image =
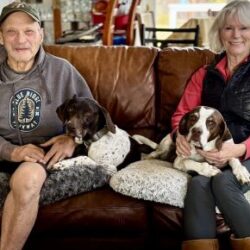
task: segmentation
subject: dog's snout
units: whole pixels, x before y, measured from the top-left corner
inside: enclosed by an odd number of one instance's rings
[[[197,127],[193,127],[195,128],[192,128],[192,140],[197,141],[201,140],[200,139],[200,137],[202,133],[202,129]]]
[[[200,135],[202,133],[202,129],[200,128],[195,127],[192,129],[192,133],[195,134]]]
[[[66,123],[67,129],[70,131],[75,131],[75,127],[70,121]]]

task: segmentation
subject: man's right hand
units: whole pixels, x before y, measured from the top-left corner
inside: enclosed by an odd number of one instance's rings
[[[39,147],[32,144],[27,144],[25,145],[16,147],[12,152],[11,155],[11,161],[16,162],[22,162],[24,161],[29,162],[35,162],[44,163],[44,159],[45,153],[43,149]]]

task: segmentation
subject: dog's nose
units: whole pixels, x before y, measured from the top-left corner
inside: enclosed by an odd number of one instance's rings
[[[74,132],[76,130],[74,125],[70,122],[67,122],[66,125],[67,130],[70,132]]]
[[[196,127],[192,129],[192,133],[195,134],[200,135],[202,133],[202,129],[200,128],[196,128]]]
[[[200,128],[196,128],[196,127],[192,129],[192,140],[197,141],[201,140],[200,139],[200,137],[202,133],[202,129]]]

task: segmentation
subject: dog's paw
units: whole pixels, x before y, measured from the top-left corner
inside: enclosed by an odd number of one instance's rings
[[[65,169],[65,164],[64,166],[63,161],[59,161],[61,162],[58,162],[51,166],[48,166],[46,169],[50,172],[59,171]]]
[[[233,173],[236,177],[238,181],[242,184],[250,184],[250,174],[246,168],[247,167],[245,167],[241,165],[241,166],[238,167],[233,169]]]
[[[71,168],[77,165],[79,166],[80,165],[85,166],[83,165],[94,166],[97,164],[93,160],[86,156],[79,156],[77,157],[72,158],[68,159],[65,159],[56,163],[53,165],[47,168],[47,169],[49,172],[65,170],[66,169]]]
[[[157,154],[155,152],[151,152],[151,153],[147,155],[144,155],[140,158],[143,160],[156,159],[157,158]]]
[[[206,162],[202,163],[202,168],[200,173],[198,173],[207,177],[211,177],[216,175],[222,172],[221,171],[221,170],[214,166],[213,166]]]
[[[158,159],[160,159],[161,154],[163,154],[163,152],[158,150],[151,152],[150,154],[146,155],[143,156],[143,160]]]

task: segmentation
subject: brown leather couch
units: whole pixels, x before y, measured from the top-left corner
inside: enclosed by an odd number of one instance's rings
[[[46,46],[46,50],[55,55],[68,59],[86,79],[96,99],[108,109],[115,123],[132,134],[137,133],[145,135],[156,140],[161,139],[170,129],[170,118],[175,109],[187,81],[196,69],[212,60],[214,55],[210,50],[198,48],[180,49],[169,48],[161,51],[155,48],[139,47],[106,47]],[[175,207],[127,197],[113,191],[110,187],[106,186],[91,192],[84,193],[53,204],[44,206],[40,208],[37,221],[25,248],[35,250],[53,249],[68,250],[83,250],[102,249],[117,250],[127,249],[131,250],[148,249],[156,250],[161,249],[178,250],[183,239],[182,220],[182,210]],[[229,231],[222,218],[218,216],[218,236],[221,241],[222,249],[229,249],[228,240]]]

